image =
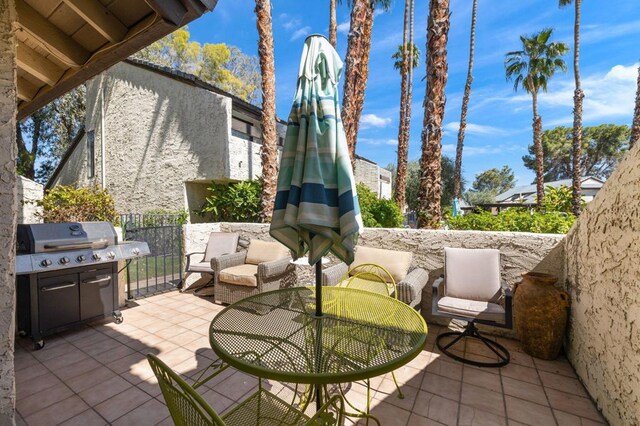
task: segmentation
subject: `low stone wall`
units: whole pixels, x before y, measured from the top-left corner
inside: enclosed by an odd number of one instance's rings
[[[640,425],[640,183],[640,144],[627,154],[592,202],[590,202],[567,237],[566,251],[567,289],[572,297],[568,352],[569,358],[579,376],[611,425]]]
[[[18,214],[18,224],[31,223],[42,223],[42,218],[38,215],[42,213],[42,208],[36,204],[38,201],[42,200],[44,193],[44,186],[36,182],[21,176],[17,176],[17,192],[19,205]]]
[[[532,270],[554,274],[564,281],[564,235],[500,232],[421,230],[411,229],[388,229],[366,228],[360,238],[359,245],[396,250],[414,252],[414,266],[423,268],[429,272],[430,280],[423,292],[422,313],[429,322],[443,322],[431,317],[431,283],[442,274],[444,263],[444,247],[483,248],[498,248],[502,254],[503,277],[511,286],[520,281],[520,273]],[[245,239],[258,239],[271,240],[268,231],[268,225],[249,223],[206,224],[184,225],[185,253],[204,250],[209,233],[213,231],[237,232]],[[313,283],[313,267],[297,267],[298,281]],[[511,332],[492,328],[491,333],[516,336]],[[340,261],[330,255],[330,266]],[[193,285],[195,273],[189,279],[188,284]]]

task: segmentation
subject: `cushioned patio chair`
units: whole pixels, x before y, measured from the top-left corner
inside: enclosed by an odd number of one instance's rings
[[[249,243],[247,251],[240,252],[213,258],[211,262],[214,271],[215,302],[229,304],[252,295],[293,285],[295,284],[295,267],[291,262],[290,251],[283,245],[277,242],[271,242],[254,239]]]
[[[203,296],[213,296],[214,272],[211,263],[212,258],[221,256],[225,254],[235,253],[238,246],[239,234],[235,233],[217,232],[211,232],[204,252],[194,252],[186,254],[185,279],[188,274],[194,273],[207,274],[211,276],[211,280],[196,290],[195,294]],[[196,261],[198,255],[203,255],[201,259]]]
[[[354,262],[348,266],[343,262],[323,270],[323,285],[335,286],[339,284],[344,285],[350,276],[354,275],[361,271],[360,265],[370,264],[382,266],[385,273],[379,273],[388,283],[395,282],[396,298],[416,309],[420,308],[422,292],[428,281],[428,274],[423,268],[412,268],[413,253],[409,252],[374,248],[361,246],[356,247]]]
[[[479,333],[476,324],[484,324],[502,328],[512,328],[512,297],[511,290],[501,278],[500,251],[493,249],[477,249],[445,248],[445,273],[432,284],[432,315],[461,320],[468,322],[463,332],[449,332],[440,334],[436,341],[437,347],[446,355],[461,362],[481,367],[500,367],[509,363],[510,355],[505,347]],[[484,344],[496,358],[495,362],[490,361],[486,362],[463,357],[452,351],[456,343],[467,338],[478,340]],[[498,302],[504,298],[504,307]]]
[[[267,425],[298,426],[325,425],[344,425],[344,410],[342,397],[336,395],[332,397],[310,418],[299,409],[263,388],[261,378],[257,391],[246,398],[240,403],[226,412],[223,416],[218,415],[194,388],[187,383],[156,356],[149,354],[147,358],[157,379],[174,424],[178,426],[190,426],[205,425],[228,426]]]

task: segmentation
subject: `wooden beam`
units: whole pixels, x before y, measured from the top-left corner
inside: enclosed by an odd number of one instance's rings
[[[188,10],[179,0],[145,0],[148,5],[160,16],[167,21],[178,27],[181,26],[186,14]]]
[[[46,50],[71,67],[78,67],[82,65],[89,59],[90,55],[83,47],[68,36],[36,11],[23,0],[15,0],[16,8],[18,16],[18,26],[31,38],[43,46]]]
[[[106,8],[97,0],[64,0],[65,3],[91,26],[103,36],[111,42],[114,43],[121,41],[127,33],[127,27],[123,24]]]
[[[24,101],[31,101],[36,95],[39,89],[36,85],[21,77],[18,77],[17,80],[18,98]]]
[[[17,65],[25,71],[50,86],[54,86],[63,74],[63,70],[57,67],[57,65],[50,61],[22,42],[18,40],[17,47]]]

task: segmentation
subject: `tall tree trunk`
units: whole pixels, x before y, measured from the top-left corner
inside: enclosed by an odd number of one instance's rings
[[[410,142],[410,128],[412,109],[413,70],[415,66],[414,61],[414,0],[410,0],[410,13],[409,36],[409,45],[411,49],[411,54],[409,55],[408,78],[408,83],[405,107],[405,117],[403,129],[403,137],[407,145],[407,158],[408,156],[408,149]]]
[[[581,192],[581,188],[582,172],[581,168],[582,148],[582,122],[583,102],[584,94],[582,90],[581,85],[579,66],[580,38],[579,34],[580,28],[581,4],[581,0],[574,0],[575,10],[574,37],[574,76],[575,80],[574,103],[573,137],[572,146],[572,163],[573,167],[572,174],[572,210],[575,216],[579,216],[581,212],[582,197]]]
[[[262,115],[261,119],[262,129],[262,138],[261,155],[263,186],[262,190],[260,218],[262,222],[270,222],[275,199],[277,180],[277,141],[275,95],[275,78],[274,49],[272,29],[271,4],[269,0],[256,0],[257,27],[259,36],[258,50],[262,80],[261,79],[262,93]]]
[[[341,116],[349,150],[352,167],[355,172],[355,155],[359,123],[364,103],[364,97],[368,75],[368,65],[372,31],[374,6],[372,0],[353,0],[351,15],[349,36],[345,62],[345,75],[343,97],[343,104]]]
[[[537,96],[537,92],[531,89],[533,109],[533,134],[534,150],[536,162],[536,186],[537,202],[540,207],[544,199],[544,168],[543,163],[544,157],[542,143],[542,118],[538,115]]]
[[[336,49],[337,39],[337,32],[336,9],[336,0],[330,0],[330,11],[329,34],[329,40],[332,46]]]
[[[640,67],[638,68],[637,89],[636,94],[634,114],[629,145],[629,148],[632,148],[640,139]]]
[[[454,197],[459,199],[461,191],[461,182],[462,160],[465,132],[466,127],[468,106],[473,78],[473,68],[475,44],[475,36],[477,9],[477,0],[473,0],[471,26],[469,58],[467,76],[462,103],[461,114],[456,151],[454,178]]]
[[[418,194],[418,227],[438,228],[442,217],[441,200],[442,185],[441,168],[442,128],[446,99],[444,93],[448,75],[447,50],[448,33],[450,24],[449,0],[430,0],[427,33],[427,86],[424,104],[425,108],[422,135],[422,153],[420,163],[420,182]]]
[[[407,47],[407,36],[409,16],[409,8],[410,0],[405,0],[405,4],[403,34],[403,40],[401,76],[401,84],[400,107],[398,131],[397,164],[396,176],[394,192],[394,199],[398,206],[404,211],[406,186],[406,181],[408,154],[408,141],[405,137],[405,119],[407,96],[407,84],[409,61],[408,55],[412,55],[413,51],[412,46]]]

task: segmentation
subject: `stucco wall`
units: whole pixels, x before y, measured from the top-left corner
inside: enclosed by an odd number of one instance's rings
[[[88,174],[87,155],[87,135],[86,132],[70,154],[68,159],[56,177],[51,183],[51,187],[58,185],[73,186],[75,187],[100,185],[100,171],[101,165],[99,160],[101,155],[99,142],[94,139],[96,153],[95,172],[93,177],[89,178]]]
[[[17,184],[17,195],[19,202],[18,216],[17,219],[18,223],[39,223],[43,221],[38,215],[42,213],[42,208],[36,204],[43,198],[44,192],[44,188],[41,184],[18,175]]]
[[[569,358],[581,379],[608,421],[614,425],[640,425],[640,144],[627,154],[592,202],[588,205],[567,237],[566,252],[567,287],[572,297],[571,317],[569,335]]]
[[[431,283],[443,272],[444,260],[444,247],[487,248],[495,248],[500,250],[502,255],[503,278],[512,286],[519,281],[521,273],[532,270],[554,274],[564,281],[564,235],[500,232],[421,230],[411,229],[388,229],[366,228],[360,238],[359,245],[396,250],[414,252],[414,266],[423,268],[429,272],[430,278],[428,285],[423,292],[422,313],[429,321],[440,322],[431,317]],[[184,225],[185,252],[203,250],[209,232],[216,230],[227,232],[237,232],[245,239],[257,238],[270,240],[268,233],[269,225],[248,223],[222,223],[214,224]],[[313,268],[298,267],[299,279],[312,282]],[[339,261],[331,256],[329,266]],[[513,332],[500,333],[515,336]],[[500,330],[491,330],[499,334]]]
[[[0,425],[14,425],[15,395],[14,360],[15,276],[15,239],[17,212],[16,169],[16,50],[12,25],[16,19],[15,5],[13,0],[1,0],[0,5]]]
[[[261,144],[234,136],[230,136],[229,147],[229,178],[235,180],[251,180],[262,175],[262,171],[260,152]]]
[[[356,158],[356,162],[354,178],[357,183],[363,183],[380,198],[391,199],[391,172],[378,166],[377,164],[361,158]],[[383,175],[388,179],[382,180],[380,175]]]

